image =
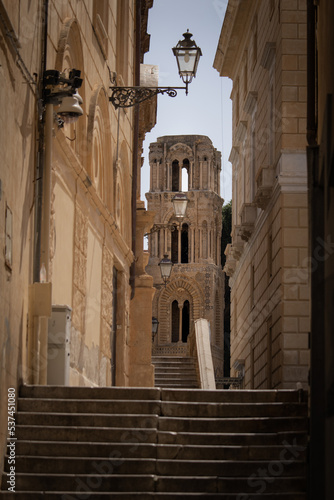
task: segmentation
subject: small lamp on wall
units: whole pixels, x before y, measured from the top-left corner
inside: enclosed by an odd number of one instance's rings
[[[156,317],[152,317],[152,342],[154,342],[154,339],[157,333],[158,329],[159,322],[157,318]]]

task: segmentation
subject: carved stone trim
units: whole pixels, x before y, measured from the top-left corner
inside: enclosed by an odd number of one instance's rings
[[[246,135],[247,129],[247,121],[240,121],[237,127],[236,132],[236,141],[238,142],[242,142],[244,139]]]
[[[276,47],[275,42],[267,42],[265,45],[262,55],[261,60],[261,64],[264,68],[268,70],[270,67],[274,59],[275,55]]]
[[[254,229],[254,225],[256,220],[257,214],[257,206],[253,204],[244,204],[240,213],[241,221],[241,225],[239,226],[238,233],[243,241],[248,241]]]
[[[249,91],[246,98],[244,105],[244,111],[249,115],[251,115],[253,112],[257,104],[258,93],[254,91]]]

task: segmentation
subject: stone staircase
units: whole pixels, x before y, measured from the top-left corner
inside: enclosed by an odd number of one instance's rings
[[[9,466],[7,456],[2,482],[1,499],[16,500],[60,499],[64,500],[99,499],[127,500],[217,498],[225,500],[275,499],[290,500],[306,500],[306,478],[307,414],[306,395],[301,391],[212,391],[150,388],[91,388],[43,386],[22,386],[17,404],[15,464],[15,493],[6,492]]]
[[[155,367],[155,387],[168,388],[199,388],[199,386],[196,368],[196,360],[189,356],[152,356],[152,362]]]

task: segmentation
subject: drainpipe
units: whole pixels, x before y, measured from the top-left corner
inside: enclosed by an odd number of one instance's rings
[[[43,80],[43,76],[46,69],[47,49],[48,17],[49,0],[44,0],[43,4],[42,19],[42,25],[43,27],[41,45],[42,49],[41,56],[39,97],[38,122],[38,138],[39,144],[37,158],[36,178],[35,187],[35,224],[34,247],[33,274],[33,282],[39,282],[40,278],[41,254],[41,236],[42,214],[43,183],[44,163],[45,132],[44,130],[45,118],[42,113]]]
[[[137,183],[138,161],[139,131],[139,104],[136,104],[134,108],[134,121],[132,169],[132,249],[134,256],[134,261],[131,266],[130,273],[131,295],[131,300],[134,296],[135,292],[135,272],[136,250],[136,216],[137,194]],[[135,46],[135,65],[134,86],[140,86],[140,68],[141,46],[141,0],[136,0],[136,23]]]

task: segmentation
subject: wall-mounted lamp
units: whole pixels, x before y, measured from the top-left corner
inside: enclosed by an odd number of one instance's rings
[[[157,318],[156,317],[152,317],[152,342],[154,342],[154,339],[157,333],[158,329],[159,322]]]
[[[79,117],[83,115],[83,110],[80,105],[83,101],[77,90],[82,85],[81,72],[75,69],[71,69],[68,78],[64,74],[56,70],[48,70],[44,72],[43,79],[43,104],[47,104],[60,105],[56,112],[61,121],[65,123],[74,123]],[[61,123],[58,119],[58,124],[62,124]]]
[[[188,93],[188,85],[196,75],[199,59],[202,54],[201,50],[191,38],[193,36],[188,30],[183,35],[184,39],[180,41],[172,50],[177,60],[179,74],[186,86],[184,87],[143,87],[139,86],[135,87],[110,87],[112,94],[109,100],[113,104],[116,109],[120,107],[122,108],[131,107],[144,101],[149,99],[158,94],[166,94],[174,98],[177,94],[177,90],[181,89],[186,91],[186,96]]]

